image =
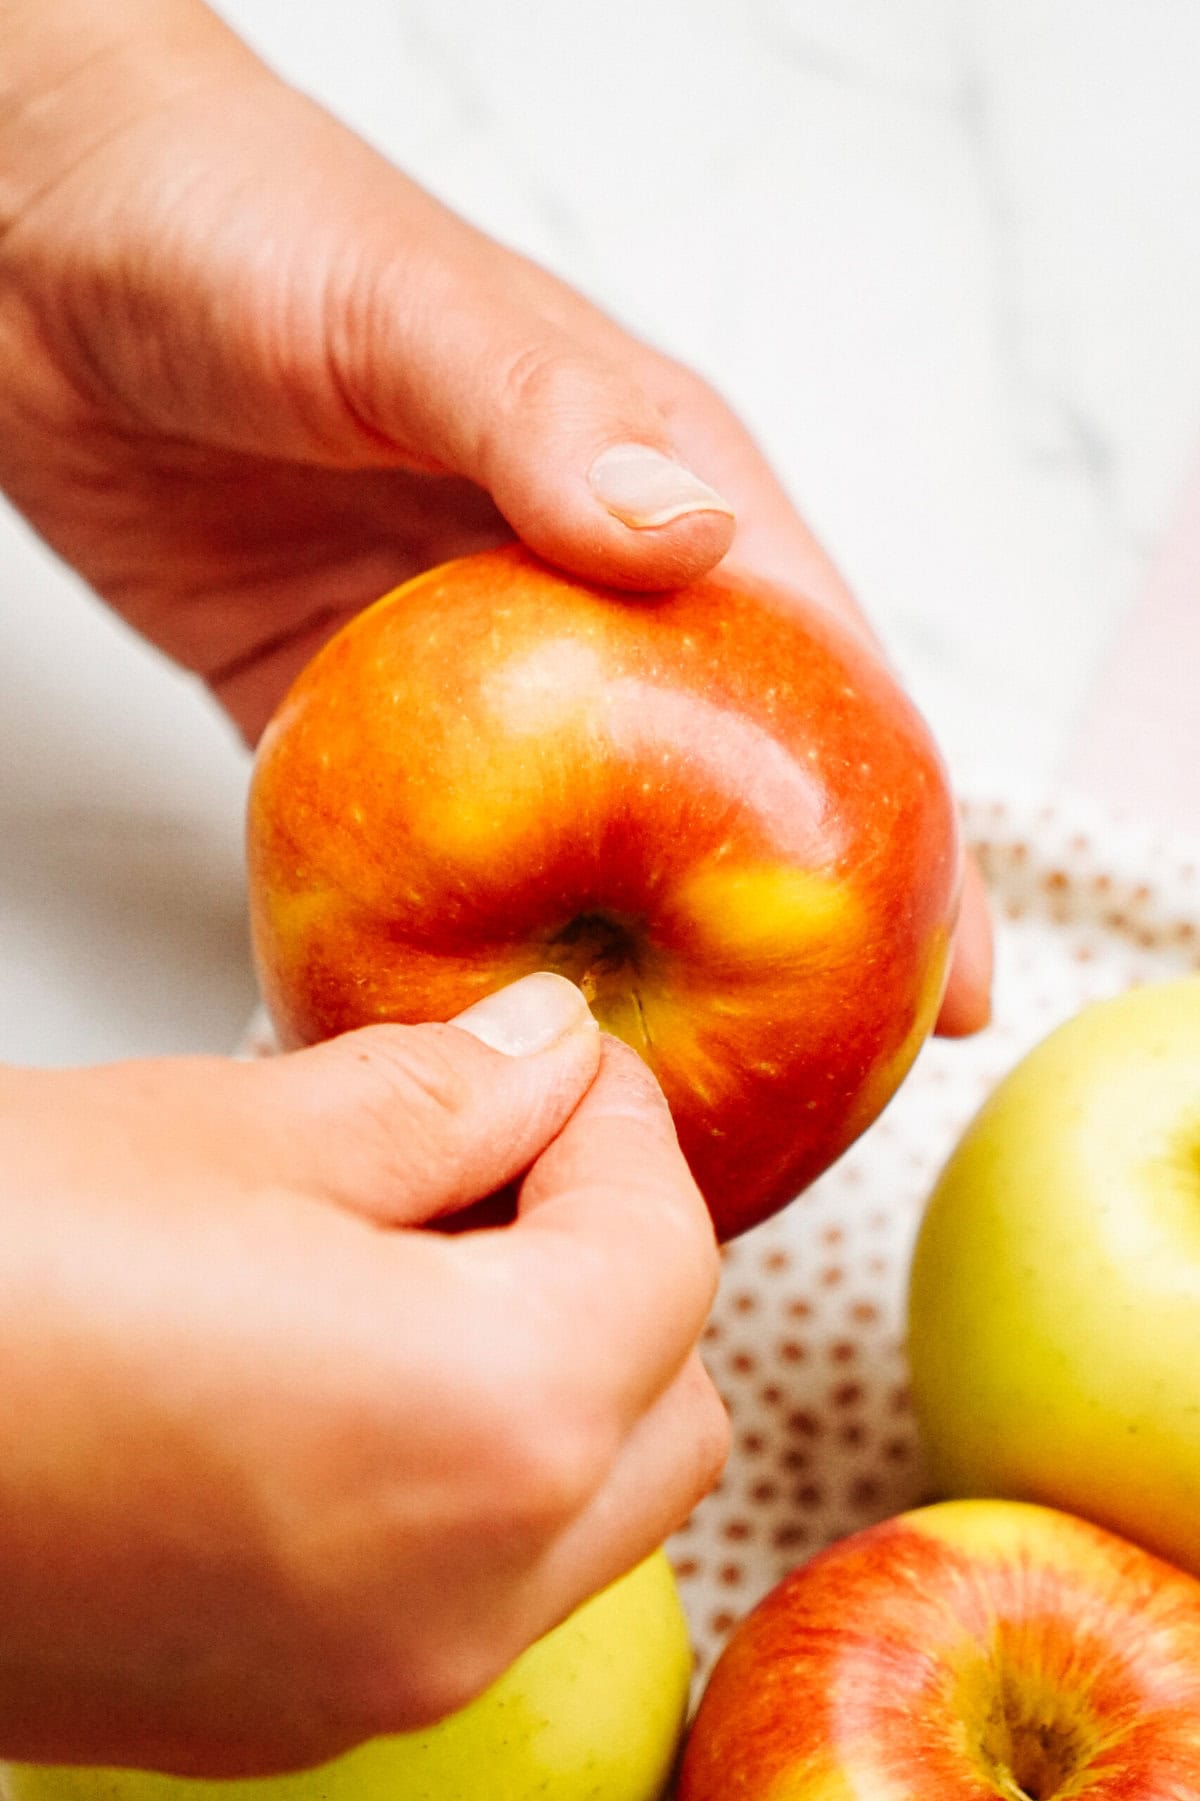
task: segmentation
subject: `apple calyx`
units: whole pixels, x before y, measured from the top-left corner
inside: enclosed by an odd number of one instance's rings
[[[1060,1691],[1050,1694],[1032,1673],[981,1667],[978,1671],[979,1690],[989,1691],[985,1716],[978,1730],[976,1757],[980,1774],[1007,1801],[1051,1801],[1076,1792],[1076,1781],[1093,1766],[1105,1739],[1090,1709]],[[964,1694],[963,1716],[970,1721],[976,1710]]]
[[[608,1027],[611,1019],[625,1019],[631,1008],[641,1023],[640,1038],[648,1038],[637,986],[645,973],[645,927],[634,919],[599,907],[580,913],[550,939],[547,948],[547,967],[576,983],[602,1025]]]

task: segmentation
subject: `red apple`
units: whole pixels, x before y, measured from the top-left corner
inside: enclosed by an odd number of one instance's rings
[[[712,1674],[693,1725],[682,1767],[678,1801],[1060,1801],[1195,1801],[1200,1795],[1200,1582],[1098,1527],[1049,1509],[1010,1501],[963,1501],[917,1510],[843,1540],[785,1579],[739,1626]]]
[[[249,804],[249,860],[254,941],[263,992],[283,1044],[293,1048],[370,1022],[444,1020],[491,990],[536,969],[555,969],[580,983],[602,1025],[643,1053],[665,1090],[684,1150],[723,1237],[741,1231],[788,1201],[846,1148],[892,1096],[934,1021],[944,983],[959,880],[956,817],[927,728],[864,639],[823,609],[753,582],[716,577],[675,592],[631,599],[558,574],[517,547],[466,557],[415,578],[355,619],[303,671],[262,739]]]

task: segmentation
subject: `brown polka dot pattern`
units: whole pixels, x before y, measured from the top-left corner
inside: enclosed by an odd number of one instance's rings
[[[997,962],[993,1025],[972,1041],[931,1041],[890,1109],[839,1164],[789,1209],[726,1248],[724,1277],[703,1351],[732,1411],[734,1447],[721,1492],[701,1503],[677,1545],[680,1578],[696,1641],[700,1681],[737,1620],[792,1567],[837,1537],[930,1498],[910,1410],[903,1347],[905,1288],[909,1252],[925,1197],[957,1137],[995,1082],[1046,1032],[1090,1002],[1135,984],[1200,969],[1200,882],[1195,859],[1157,838],[1059,807],[984,802],[964,808],[966,834],[988,883],[996,918]]]
[[[736,1621],[791,1568],[837,1537],[930,1498],[910,1412],[903,1347],[905,1284],[911,1245],[925,1197],[962,1129],[999,1078],[1044,1034],[1085,1005],[1132,985],[1200,970],[1200,860],[1193,850],[1072,805],[984,801],[965,806],[964,826],[991,893],[998,942],[993,1024],[971,1041],[930,1041],[893,1105],[840,1163],[790,1208],[725,1249],[723,1281],[701,1350],[733,1416],[733,1448],[726,1474],[669,1546],[691,1620],[699,1686]],[[243,1049],[246,1055],[271,1053],[270,1033],[257,1021]]]

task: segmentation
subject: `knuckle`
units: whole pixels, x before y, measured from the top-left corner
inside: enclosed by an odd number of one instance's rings
[[[436,1173],[454,1158],[457,1147],[456,1126],[470,1110],[473,1091],[467,1071],[461,1065],[461,1047],[437,1028],[380,1027],[359,1035],[352,1051],[356,1061],[353,1123],[357,1156],[384,1177],[411,1176],[421,1171]],[[341,1134],[335,1154],[343,1160],[348,1149]]]
[[[600,1483],[609,1460],[601,1446],[599,1433],[582,1421],[546,1423],[527,1423],[507,1449],[505,1475],[510,1487],[506,1505],[511,1529],[518,1535],[544,1541],[555,1535],[582,1511]]]
[[[364,1097],[391,1118],[396,1108],[430,1110],[443,1115],[456,1115],[464,1110],[470,1098],[470,1084],[460,1062],[461,1050],[458,1039],[436,1027],[404,1027],[380,1026],[360,1035],[355,1049],[365,1087],[376,1091]]]
[[[495,1503],[495,1481],[478,1480],[448,1498],[448,1517],[429,1516],[415,1533],[410,1503],[379,1468],[355,1469],[322,1486],[314,1477],[305,1494],[289,1497],[286,1520],[277,1533],[270,1592],[282,1600],[280,1641],[287,1643],[295,1690],[303,1696],[304,1716],[320,1735],[324,1755],[386,1732],[410,1731],[429,1725],[473,1701],[505,1668],[514,1648],[504,1595],[488,1604],[491,1572],[507,1578],[528,1554],[525,1535]]]
[[[715,409],[726,410],[725,402],[710,382],[689,365],[674,359],[667,359],[661,365],[661,407],[667,419],[686,418],[711,414]]]
[[[505,1533],[514,1548],[523,1547],[526,1555],[534,1555],[582,1511],[601,1484],[616,1451],[597,1418],[575,1405],[546,1396],[544,1380],[540,1396],[536,1382],[514,1388],[514,1398],[491,1426],[493,1489],[489,1498],[491,1523]]]
[[[558,410],[567,401],[577,398],[582,383],[583,372],[575,347],[555,334],[531,343],[527,343],[510,352],[500,368],[498,382],[501,404],[505,413],[524,414]]]
[[[432,1726],[474,1702],[502,1673],[507,1660],[490,1642],[492,1635],[486,1621],[447,1647],[415,1645],[411,1637],[396,1645],[373,1645],[370,1654],[346,1658],[331,1682],[330,1710],[347,1742],[358,1742],[385,1734],[413,1732]]]
[[[497,1659],[481,1654],[477,1646],[467,1649],[459,1645],[454,1656],[424,1661],[414,1674],[411,1658],[406,1656],[396,1674],[404,1690],[403,1709],[405,1730],[431,1725],[459,1711],[478,1698],[501,1672],[502,1665]]]

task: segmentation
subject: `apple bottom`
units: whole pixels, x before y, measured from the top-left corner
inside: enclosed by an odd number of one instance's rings
[[[828,946],[809,963],[766,960],[762,969],[738,968],[662,938],[647,916],[626,914],[589,900],[572,911],[569,897],[555,908],[553,928],[537,929],[512,915],[501,946],[477,946],[468,957],[395,942],[383,929],[358,919],[355,931],[337,929],[334,899],[320,916],[328,942],[318,948],[303,937],[262,964],[262,993],[282,1049],[296,1050],[371,1024],[446,1021],[490,994],[543,969],[562,975],[579,986],[602,1030],[632,1046],[650,1066],[666,1097],[682,1150],[723,1241],[736,1237],[801,1194],[879,1115],[903,1080],[933,1026],[945,984],[950,942],[946,930],[933,931],[923,954],[883,926],[860,946],[860,963],[843,966]],[[477,1223],[503,1223],[514,1211],[489,1205]]]
[[[994,1796],[1010,1801],[1191,1801],[1200,1796],[1200,1582],[1103,1530],[1052,1510],[1015,1501],[959,1501],[917,1510],[843,1540],[785,1579],[738,1628],[709,1680],[685,1753],[678,1801],[981,1801]]]
[[[0,1766],[0,1795],[7,1801],[544,1801],[659,1801],[669,1780],[684,1722],[693,1664],[686,1621],[667,1556],[660,1551],[589,1601],[527,1651],[478,1701],[428,1729],[374,1740],[317,1769],[278,1777],[212,1781],[130,1770],[26,1765]]]

